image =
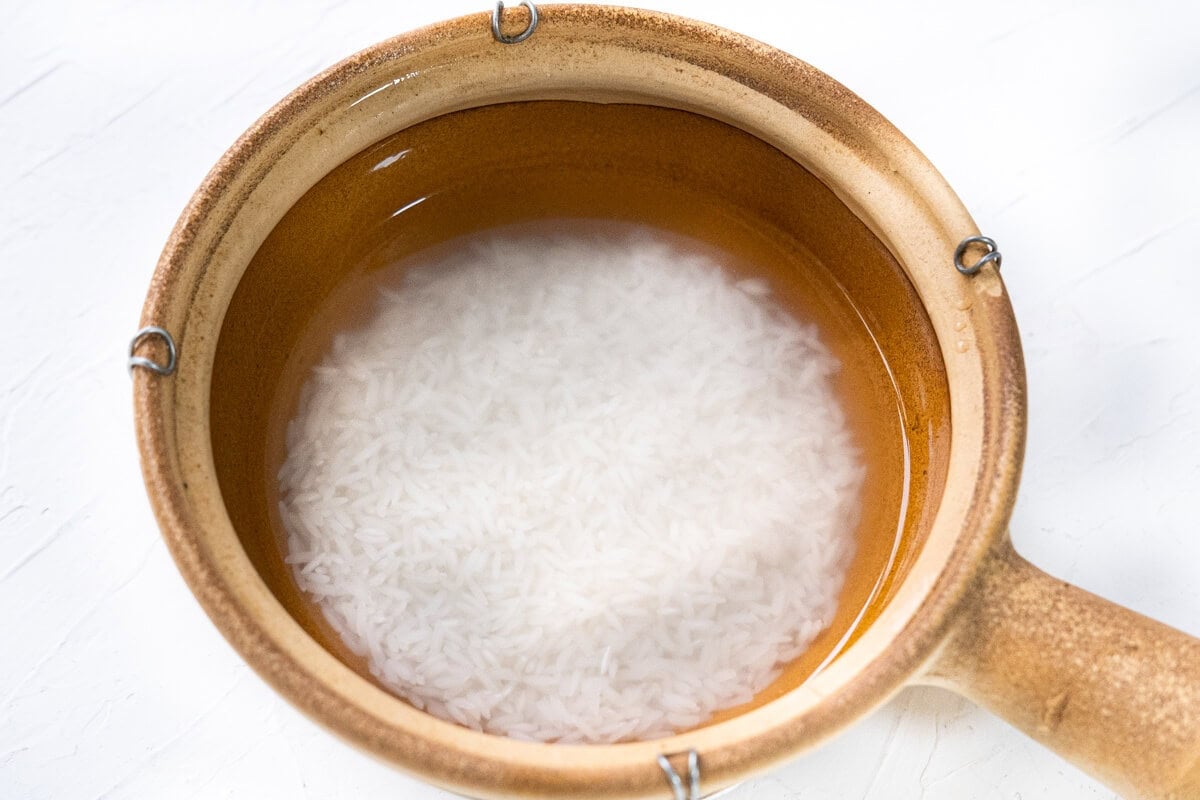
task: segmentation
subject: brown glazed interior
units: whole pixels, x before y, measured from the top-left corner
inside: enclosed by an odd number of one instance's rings
[[[372,273],[407,256],[458,235],[528,220],[600,219],[636,222],[708,242],[734,257],[733,264],[769,279],[776,297],[801,319],[820,322],[824,339],[842,363],[837,386],[868,470],[853,561],[833,625],[749,705],[721,712],[713,723],[752,709],[793,689],[874,621],[912,564],[935,514],[948,460],[949,399],[936,337],[910,282],[891,254],[824,184],[786,155],[732,126],[683,111],[640,105],[542,101],[494,105],[434,118],[374,144],[334,170],[292,207],[255,254],[232,299],[218,342],[211,392],[213,453],[224,505],[251,562],[276,598],[311,636],[367,680],[374,680],[362,659],[348,650],[311,601],[300,592],[283,560],[285,539],[277,509],[276,475],[283,459],[286,423],[295,413],[299,389],[327,340],[310,329],[338,328],[355,320],[327,313],[326,298],[349,281],[370,282]],[[519,146],[479,147],[480,142],[524,143]]]
[[[241,137],[200,186],[164,249],[143,310],[142,324],[163,326],[179,345],[179,368],[168,377],[135,371],[134,406],[144,475],[157,519],[181,572],[216,625],[255,670],[298,707],[345,739],[442,787],[480,797],[649,798],[668,794],[657,755],[698,751],[705,794],[771,767],[835,734],[927,670],[963,619],[984,564],[1004,535],[1015,492],[1024,437],[1024,376],[1016,330],[1001,280],[993,268],[967,279],[950,266],[956,243],[978,231],[961,203],[925,158],[870,107],[817,69],[754,41],[707,25],[651,12],[598,6],[547,6],[532,37],[515,46],[493,40],[488,13],[468,16],[383,42],[346,60],[291,94]],[[344,277],[463,228],[523,215],[594,213],[608,203],[673,230],[711,221],[712,231],[743,231],[724,245],[745,249],[800,245],[809,257],[780,285],[844,286],[895,371],[898,392],[866,388],[861,399],[903,403],[912,451],[916,515],[900,566],[851,647],[801,684],[727,719],[664,739],[602,746],[540,745],[482,734],[432,718],[386,692],[329,652],[337,646],[290,590],[275,553],[266,492],[274,392],[287,384],[288,347],[322,296]],[[447,171],[463,168],[455,189],[402,213],[404,235],[358,232],[335,201],[327,209],[332,236],[392,243],[381,250],[278,226],[291,207],[332,170],[392,135],[461,110],[532,100],[622,104],[603,125],[647,126],[657,110],[629,110],[629,104],[674,109],[733,126],[725,129],[684,114],[670,124],[679,142],[657,133],[629,147],[630,136],[581,131],[558,142],[553,128],[525,141],[466,135],[474,118],[525,125],[526,116],[498,109],[462,116],[446,134],[465,162],[433,158],[424,177],[417,160],[405,186],[447,186]],[[490,175],[523,165],[536,179],[512,206],[499,201],[504,187],[480,191],[470,164]],[[342,202],[396,210],[413,199],[385,180],[376,190],[361,182]],[[654,184],[670,177],[694,197],[687,215],[652,201]],[[543,107],[560,125],[581,125],[575,114],[603,114],[602,106]],[[620,203],[576,178],[602,173],[626,186]],[[557,159],[565,174],[536,167],[538,158]],[[149,341],[138,354],[162,357]],[[316,254],[345,252],[345,263]],[[306,241],[316,252],[288,251]]]

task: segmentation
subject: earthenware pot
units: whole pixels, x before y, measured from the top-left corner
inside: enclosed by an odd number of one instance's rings
[[[1132,798],[1200,798],[1200,641],[1049,577],[1015,554],[1006,531],[1021,467],[1026,422],[1025,383],[1020,340],[996,261],[968,275],[955,268],[955,247],[979,231],[960,201],[922,154],[874,110],[829,77],[789,55],[715,27],[657,13],[608,7],[545,6],[531,35],[528,8],[509,8],[493,32],[491,14],[463,17],[382,42],[340,63],[293,92],[240,138],[205,179],[168,240],[149,290],[141,325],[158,327],[135,345],[134,406],[144,475],[155,514],[180,570],[214,623],[256,671],[296,706],[348,741],[433,783],[475,797],[641,798],[672,795],[659,755],[685,775],[685,754],[694,750],[703,794],[766,770],[828,739],[910,684],[948,686],[988,708]],[[848,282],[886,335],[880,345],[905,367],[895,386],[918,450],[904,550],[857,638],[823,669],[766,694],[738,714],[666,739],[601,746],[541,745],[479,733],[430,717],[381,689],[329,646],[288,593],[286,571],[250,524],[233,520],[262,498],[241,488],[238,435],[229,420],[242,406],[251,417],[290,343],[273,340],[269,320],[293,318],[320,293],[296,273],[247,271],[257,251],[290,207],[323,176],[358,152],[400,130],[463,109],[534,100],[638,104],[685,111],[738,128],[795,163],[794,191],[807,202],[812,249]],[[491,143],[475,134],[478,148],[508,146],[516,159],[538,152],[539,140]],[[767,203],[749,172],[742,185],[749,203]],[[230,312],[237,291],[257,301]],[[966,252],[968,265],[986,251]]]

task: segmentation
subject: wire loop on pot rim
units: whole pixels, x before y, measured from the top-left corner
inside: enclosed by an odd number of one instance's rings
[[[522,0],[515,5],[525,6],[529,13],[529,21],[526,28],[518,34],[510,35],[501,32],[501,15],[505,7],[503,0],[498,0],[491,16],[491,29],[493,37],[499,42],[505,44],[517,44],[526,40],[533,34],[538,23],[538,13],[535,4],[529,0]]]
[[[169,332],[159,326],[147,326],[138,330],[130,342],[127,370],[132,377],[133,368],[144,368],[158,375],[169,376],[174,373],[177,365],[177,348],[174,340]],[[136,355],[137,348],[141,342],[152,337],[158,337],[165,342],[168,353],[168,359],[165,365],[148,358]]]
[[[985,236],[977,235],[963,239],[956,248],[954,255],[954,264],[957,270],[964,275],[970,276],[976,274],[989,263],[994,263],[997,270],[1001,268],[1002,256],[994,240]],[[965,265],[962,260],[968,247],[973,244],[981,244],[988,248],[988,252],[973,265]]]
[[[657,758],[657,763],[663,771],[673,792],[673,800],[701,800],[700,789],[700,777],[699,756],[695,748],[687,751],[688,782],[686,788],[681,777],[671,763],[667,755],[660,754]]]

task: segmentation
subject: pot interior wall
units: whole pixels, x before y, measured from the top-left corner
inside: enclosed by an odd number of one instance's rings
[[[842,650],[879,614],[913,560],[934,517],[945,478],[950,424],[948,390],[937,340],[917,296],[897,261],[826,185],[786,155],[732,126],[683,111],[640,105],[539,101],[481,107],[432,119],[380,141],[336,169],[298,201],[262,245],[244,274],[222,325],[212,380],[211,425],[214,457],[224,503],[242,544],[262,579],[298,623],[349,667],[373,682],[364,660],[349,652],[313,604],[298,590],[286,564],[275,477],[284,456],[286,422],[294,413],[300,385],[321,354],[314,331],[354,321],[330,316],[326,301],[334,291],[404,257],[462,234],[502,225],[550,218],[634,221],[705,241],[732,254],[748,270],[768,278],[778,300],[799,316],[820,321],[823,338],[843,364],[838,388],[868,468],[856,551],[835,623],[752,704],[720,714],[723,719],[789,691]]]

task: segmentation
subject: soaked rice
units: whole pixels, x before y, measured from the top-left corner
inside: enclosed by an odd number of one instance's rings
[[[380,296],[370,321],[339,336],[303,389],[298,415],[289,426],[286,461],[279,475],[289,560],[300,585],[381,682],[421,709],[471,728],[538,741],[603,742],[660,737],[699,724],[720,709],[747,702],[832,622],[849,557],[863,469],[831,383],[839,366],[815,331],[781,311],[763,280],[735,280],[709,256],[644,231],[612,237],[484,235],[428,258]]]

